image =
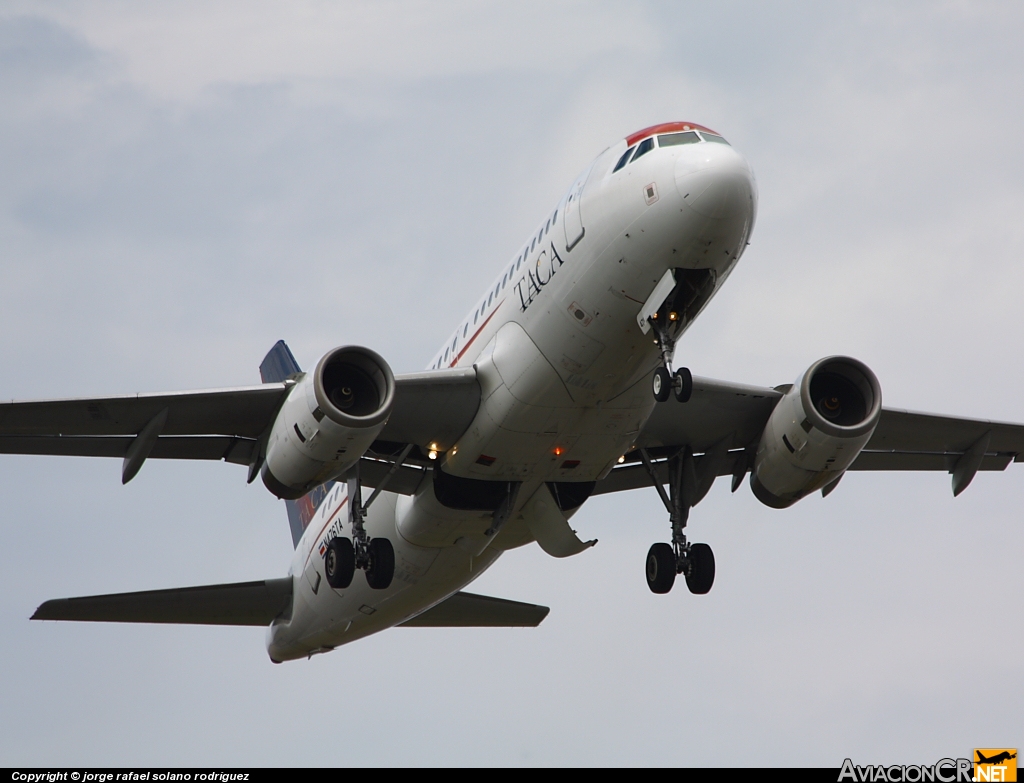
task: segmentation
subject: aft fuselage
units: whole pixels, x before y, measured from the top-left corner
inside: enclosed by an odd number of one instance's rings
[[[752,171],[743,157],[720,137],[694,124],[674,123],[641,131],[608,148],[591,163],[454,331],[430,364],[430,369],[475,366],[482,391],[480,407],[472,424],[455,443],[436,443],[437,466],[453,477],[519,484],[512,513],[497,535],[484,535],[494,520],[492,510],[458,510],[442,503],[428,480],[413,497],[384,492],[368,512],[367,533],[392,539],[396,556],[395,577],[389,589],[373,590],[359,577],[346,590],[331,589],[324,578],[322,550],[330,537],[347,534],[347,490],[338,483],[308,525],[293,558],[294,604],[290,618],[277,621],[268,631],[268,652],[275,662],[327,650],[405,621],[457,592],[491,565],[504,550],[532,542],[543,527],[561,524],[579,505],[553,500],[547,482],[584,483],[602,479],[634,442],[655,404],[649,380],[663,356],[651,333],[641,330],[636,316],[670,268],[689,294],[678,297],[670,333],[676,340],[719,289],[743,253],[755,221],[757,197]],[[579,551],[569,546],[558,555]]]

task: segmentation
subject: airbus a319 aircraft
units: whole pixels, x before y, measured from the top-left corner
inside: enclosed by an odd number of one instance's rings
[[[651,591],[668,594],[679,575],[693,594],[708,593],[715,579],[715,559],[710,547],[687,538],[688,516],[719,476],[730,476],[734,492],[746,478],[759,501],[781,510],[813,492],[831,493],[847,470],[930,470],[951,472],[953,495],[963,492],[978,470],[1001,470],[1024,459],[1024,426],[886,409],[876,375],[857,359],[834,355],[813,363],[793,384],[766,388],[695,377],[685,368],[672,369],[675,343],[727,280],[749,243],[758,207],[755,180],[747,161],[722,135],[695,123],[674,122],[646,128],[608,147],[582,172],[455,329],[424,372],[396,376],[379,353],[350,345],[329,351],[310,372],[302,370],[283,341],[274,345],[260,366],[263,385],[241,388],[3,404],[0,408],[0,453],[122,457],[122,481],[131,481],[148,458],[222,460],[240,465],[286,503],[295,550],[287,576],[255,582],[53,600],[40,605],[32,619],[267,626],[268,655],[275,663],[323,652],[393,626],[536,626],[549,609],[461,591],[506,550],[535,542],[555,558],[576,555],[596,542],[580,540],[569,522],[591,496],[650,486],[666,505],[666,542],[652,544],[644,568]]]

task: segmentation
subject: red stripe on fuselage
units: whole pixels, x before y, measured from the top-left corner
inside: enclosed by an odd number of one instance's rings
[[[705,131],[717,135],[721,135],[711,129],[694,123],[686,122],[672,122],[655,125],[636,132],[626,138],[627,147],[631,147],[638,142],[646,138],[655,134],[693,130]]]
[[[484,321],[476,332],[472,336],[460,352],[453,359],[449,366],[450,368],[455,366],[496,313],[505,300],[501,300],[495,307],[491,314]]]
[[[307,564],[324,531],[348,500],[347,495],[346,497],[339,506],[331,515],[327,520],[317,535],[313,540],[313,543],[308,553],[304,566]]]

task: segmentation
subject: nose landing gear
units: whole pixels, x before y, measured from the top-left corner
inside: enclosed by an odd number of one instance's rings
[[[639,449],[640,456],[653,481],[658,492],[669,512],[672,529],[672,543],[654,543],[647,554],[645,572],[649,588],[656,594],[665,594],[671,591],[677,574],[684,575],[688,589],[695,594],[707,594],[715,581],[715,561],[711,546],[701,543],[689,544],[684,531],[690,508],[695,502],[698,490],[692,455],[688,451],[682,456],[676,456],[668,461],[670,494],[666,493],[645,449]]]
[[[652,378],[652,389],[655,399],[659,402],[667,401],[673,392],[677,401],[685,403],[690,399],[693,389],[692,372],[687,368],[679,368],[673,373],[669,370],[674,348],[670,335],[655,316],[648,318],[648,322],[657,336],[657,340],[662,356],[663,364],[656,369]]]

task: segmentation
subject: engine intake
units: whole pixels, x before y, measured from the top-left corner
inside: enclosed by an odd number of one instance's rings
[[[807,495],[838,480],[868,442],[878,423],[881,411],[881,390],[876,376],[865,364],[849,357],[836,356],[824,358],[814,363],[780,399],[767,422],[758,447],[750,480],[753,492],[760,501],[773,508],[785,508]]]
[[[392,409],[395,387],[393,374],[384,359],[369,349],[358,347],[343,347],[332,350],[322,358],[314,371],[312,388],[318,407],[334,422],[347,427],[364,428],[385,422]]]
[[[369,349],[356,346],[345,346],[330,351],[319,361],[314,371],[302,377],[288,395],[272,427],[262,477],[267,488],[278,497],[292,499],[300,497],[317,485],[340,476],[355,464],[384,427],[394,405],[395,383],[393,373],[383,358]]]

